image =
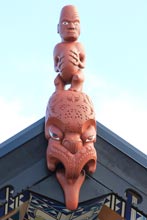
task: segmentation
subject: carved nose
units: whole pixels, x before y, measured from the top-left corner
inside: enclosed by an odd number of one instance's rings
[[[72,22],[70,22],[69,25],[69,29],[75,29],[75,24]]]
[[[74,154],[79,151],[82,147],[83,146],[82,141],[76,141],[64,139],[62,143],[65,148],[73,154]]]

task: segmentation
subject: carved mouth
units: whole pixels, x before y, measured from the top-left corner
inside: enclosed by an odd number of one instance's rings
[[[76,29],[68,29],[67,33],[74,33],[75,34],[76,33]]]
[[[66,169],[63,163],[62,162],[58,162],[58,164],[56,166],[56,172],[57,172],[61,170],[62,170],[62,174],[63,172],[65,177],[66,177],[67,181],[71,182],[75,182],[73,181],[76,180],[82,172],[85,172],[90,174],[95,172],[96,166],[96,161],[94,159],[90,159],[82,168],[78,174],[77,175],[77,171],[76,169],[71,172],[72,173],[68,176],[67,177],[66,170]]]
[[[97,158],[95,149],[93,144],[92,143],[84,146],[75,154],[73,154],[61,145],[53,144],[47,148],[47,156],[48,168],[53,171],[56,171],[56,176],[59,182],[63,189],[65,195],[65,199],[66,207],[71,210],[75,210],[77,208],[79,199],[79,195],[80,189],[85,179],[85,172],[92,173],[95,171],[96,167],[96,162]]]
[[[90,173],[90,174],[95,172],[96,168],[96,161],[94,159],[90,159],[85,165],[83,169],[87,172]]]
[[[66,178],[70,179],[77,178],[79,178],[78,177],[83,169],[87,170],[85,171],[91,173],[92,173],[95,171],[96,167],[96,162],[97,158],[95,149],[92,143],[88,145],[84,146],[75,154],[73,154],[61,145],[57,146],[58,145],[52,145],[48,147],[47,152],[47,157],[48,167],[51,171],[55,171],[57,168],[62,166],[62,169],[64,166],[65,174]]]
[[[93,160],[90,160],[86,163],[78,176],[74,175],[69,177],[66,177],[66,171],[64,165],[61,163],[58,164],[56,170],[56,175],[57,179],[61,186],[64,192],[65,200],[66,207],[70,210],[74,210],[77,209],[78,205],[79,197],[80,190],[82,185],[84,181],[86,176],[85,173],[86,173],[85,170],[91,173],[93,173],[95,170],[95,160],[91,159]]]

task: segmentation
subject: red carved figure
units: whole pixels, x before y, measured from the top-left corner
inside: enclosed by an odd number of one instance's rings
[[[48,169],[56,172],[56,177],[63,189],[65,197],[66,209],[75,210],[78,206],[80,189],[85,179],[85,172],[92,173],[95,171],[97,158],[96,151],[94,147],[94,143],[96,140],[96,126],[95,115],[93,105],[88,95],[82,92],[82,88],[84,80],[84,75],[82,70],[85,64],[85,53],[82,44],[77,41],[80,34],[80,20],[76,7],[71,5],[63,7],[58,26],[58,31],[61,37],[62,42],[56,45],[54,51],[54,59],[55,71],[59,73],[55,79],[56,90],[49,100],[46,111],[45,128],[45,136],[48,141],[48,145],[46,155]],[[66,84],[71,84],[70,89],[66,90],[65,89]]]
[[[48,104],[46,113],[45,134],[48,140],[47,157],[47,163],[49,170],[54,171],[57,169],[56,174],[57,178],[61,185],[64,191],[66,204],[66,208],[73,210],[77,208],[80,188],[85,178],[85,171],[91,173],[95,172],[96,166],[96,161],[97,159],[96,152],[94,147],[94,143],[96,139],[96,129],[95,116],[92,103],[89,98],[86,94],[79,92],[69,91],[63,90],[65,91],[59,91],[54,93],[50,99]]]
[[[57,44],[54,49],[54,63],[55,71],[59,73],[58,74],[55,80],[56,91],[57,90],[63,90],[66,84],[71,84],[70,90],[82,91],[82,87],[84,79],[84,75],[82,69],[84,68],[85,62],[85,54],[84,49],[81,43],[77,42],[78,38],[80,34],[80,19],[77,10],[74,6],[70,5],[69,5],[67,6],[66,6],[62,9],[60,18],[58,26],[58,32],[61,36],[62,42]]]

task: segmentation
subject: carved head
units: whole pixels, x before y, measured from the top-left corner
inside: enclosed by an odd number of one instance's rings
[[[94,172],[96,167],[96,153],[94,147],[94,143],[96,140],[96,130],[95,115],[92,103],[89,98],[86,94],[79,92],[63,90],[65,91],[55,92],[50,99],[47,108],[46,116],[45,133],[46,138],[49,140],[47,158],[48,168],[54,171],[58,164],[60,163],[64,166],[67,178],[71,178],[71,175],[78,176],[82,169],[86,168],[88,172]],[[71,168],[69,165],[69,161],[72,162]],[[81,162],[80,164],[79,160],[82,156]],[[72,169],[72,174],[69,173]]]
[[[97,158],[96,151],[94,147],[94,143],[96,140],[96,130],[95,115],[92,103],[89,98],[85,93],[72,91],[68,90],[62,90],[54,93],[51,97],[48,104],[46,113],[45,130],[45,135],[48,140],[47,154],[46,155],[47,159],[47,163],[48,169],[52,171],[56,171],[56,176],[64,191],[65,197],[66,207],[71,210],[75,210],[78,205],[78,200],[80,188],[83,183],[85,179],[85,171],[92,173],[95,171]]]
[[[60,18],[58,26],[58,33],[60,34],[62,41],[68,41],[66,42],[76,41],[78,38],[80,34],[80,19],[78,13],[78,12],[75,6],[71,5],[66,5],[68,6],[64,6],[61,11]]]
[[[48,103],[46,112],[45,129],[45,135],[48,140],[48,144],[46,156],[48,169],[52,171],[56,171],[56,176],[64,191],[65,197],[66,207],[71,210],[77,209],[78,204],[78,200],[80,188],[83,183],[85,179],[85,171],[91,173],[95,172],[97,158],[96,151],[94,147],[94,143],[96,140],[96,128],[95,115],[92,103],[88,96],[85,93],[67,90],[63,90],[59,91],[56,91],[51,97]]]

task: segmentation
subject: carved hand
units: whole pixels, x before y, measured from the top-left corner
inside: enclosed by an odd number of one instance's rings
[[[80,52],[74,51],[75,50],[70,50],[71,53],[68,55],[73,59],[70,59],[70,62],[74,65],[79,67],[80,68],[84,68],[84,65],[80,59]]]

